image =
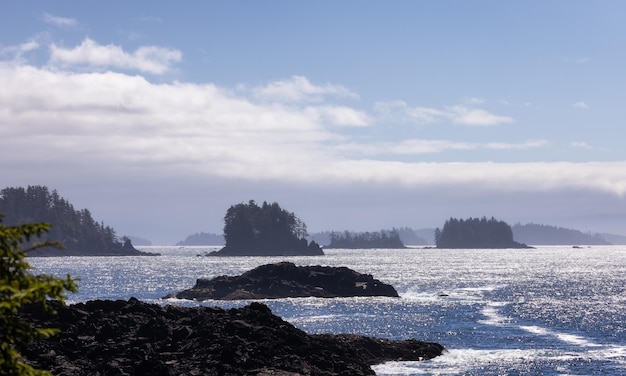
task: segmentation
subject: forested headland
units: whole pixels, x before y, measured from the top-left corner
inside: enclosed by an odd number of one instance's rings
[[[503,221],[493,218],[489,219],[483,217],[479,218],[460,219],[452,218],[446,221],[442,229],[437,228],[435,231],[435,239],[437,248],[531,248],[526,245],[513,240],[513,233],[510,225]]]
[[[543,245],[611,245],[612,243],[608,241],[600,234],[584,233],[578,230],[571,229],[554,226],[537,224],[531,223],[523,225],[518,223],[512,226],[512,229],[515,239],[526,244]]]
[[[128,238],[119,239],[113,228],[95,220],[88,209],[77,210],[55,190],[51,191],[48,187],[39,185],[24,187],[8,187],[0,190],[0,213],[5,217],[1,219],[5,225],[12,226],[30,223],[51,223],[50,231],[36,241],[57,241],[63,246],[61,250],[49,247],[38,249],[30,253],[29,256],[49,256],[82,255],[98,256],[107,255],[151,255],[134,248]]]
[[[209,254],[215,256],[273,256],[296,255],[324,255],[321,248],[315,241],[307,242],[307,228],[304,222],[293,213],[282,208],[275,202],[271,204],[264,202],[260,207],[255,201],[251,200],[247,204],[241,203],[230,207],[224,218],[224,236],[226,244],[222,250]]]

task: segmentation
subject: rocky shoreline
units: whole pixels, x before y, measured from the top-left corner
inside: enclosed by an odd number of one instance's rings
[[[99,300],[67,306],[52,302],[58,314],[52,316],[32,307],[24,312],[25,317],[38,326],[60,328],[61,332],[47,340],[31,344],[22,354],[26,362],[40,369],[47,370],[58,376],[86,376],[143,375],[160,376],[183,375],[374,375],[371,365],[394,360],[425,360],[441,355],[445,348],[438,344],[410,339],[398,341],[343,334],[309,335],[273,314],[266,305],[255,302],[242,308],[224,310],[220,308],[167,306],[145,303],[131,297],[128,301],[109,301]]]

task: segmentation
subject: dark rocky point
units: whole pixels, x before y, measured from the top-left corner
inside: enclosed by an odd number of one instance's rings
[[[339,297],[370,296],[381,296],[398,297],[398,293],[393,286],[384,283],[367,274],[362,274],[345,267],[311,266],[298,266],[289,262],[262,265],[239,276],[221,276],[211,279],[198,279],[193,288],[169,295],[164,298],[172,298],[202,300],[212,299],[221,300],[256,299],[271,299],[291,297],[322,297],[326,298]]]
[[[160,254],[141,251],[134,247],[130,239],[125,239],[123,245],[108,248],[108,249],[93,250],[85,249],[61,249],[50,247],[46,247],[33,250],[28,253],[28,257],[47,257],[70,256],[160,256]]]
[[[21,352],[25,361],[37,368],[47,370],[56,376],[117,375],[146,375],[155,376],[190,375],[374,375],[371,365],[394,360],[412,361],[429,359],[441,355],[444,349],[441,345],[412,339],[397,341],[352,335],[309,335],[276,316],[264,304],[254,303],[242,308],[225,310],[218,308],[165,306],[144,303],[132,298],[128,301],[92,301],[65,307],[55,302],[50,302],[59,314],[52,316],[32,307],[23,314],[38,326],[60,328],[60,333],[47,340],[34,343]]]

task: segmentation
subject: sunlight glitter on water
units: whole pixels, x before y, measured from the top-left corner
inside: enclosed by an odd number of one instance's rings
[[[263,301],[279,316],[310,333],[351,333],[397,339],[410,338],[439,342],[449,350],[445,355],[426,362],[394,362],[375,366],[380,375],[480,375],[533,374],[554,375],[619,374],[626,365],[626,285],[626,247],[574,250],[569,247],[547,247],[531,250],[445,250],[423,249],[387,250],[327,250],[324,257],[243,257],[223,258],[202,256],[216,247],[170,248],[151,247],[144,250],[163,253],[162,257],[101,257],[33,258],[28,261],[40,271],[60,276],[67,274],[80,278],[78,294],[70,295],[70,301],[82,301],[90,299],[127,299],[133,296],[143,300],[162,304],[213,305],[228,308],[242,306],[250,302],[159,300],[166,294],[192,287],[197,278],[210,278],[220,275],[236,275],[263,264],[289,260],[299,265],[346,266],[392,284],[399,292],[401,298],[344,298],[338,299],[300,298]]]

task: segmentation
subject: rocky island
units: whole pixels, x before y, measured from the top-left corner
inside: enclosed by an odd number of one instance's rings
[[[324,248],[368,249],[380,248],[399,249],[406,248],[400,237],[399,231],[395,228],[389,231],[383,230],[376,232],[364,232],[358,233],[346,231],[342,232],[331,232],[329,236],[330,244]]]
[[[353,375],[375,375],[370,366],[387,361],[415,361],[429,359],[441,355],[444,349],[440,344],[409,339],[398,341],[344,334],[310,335],[274,315],[265,304],[254,303],[242,308],[225,310],[220,308],[165,306],[143,303],[134,298],[127,301],[93,301],[66,306],[51,301],[58,315],[49,315],[31,307],[22,314],[37,326],[60,328],[60,333],[47,340],[31,343],[21,355],[26,363],[60,376],[117,375],[142,376],[199,375],[255,375],[259,376],[282,375]]]
[[[211,252],[208,256],[311,256],[324,255],[321,247],[314,241],[306,241],[307,231],[306,225],[294,214],[283,209],[276,203],[269,204],[265,201],[260,207],[252,200],[247,204],[239,204],[231,206],[227,211],[224,220],[225,224],[224,229],[225,246],[219,251]]]
[[[379,296],[398,297],[398,293],[393,286],[384,283],[367,274],[362,274],[345,267],[311,266],[297,266],[289,261],[280,263],[263,265],[246,272],[239,276],[221,276],[211,279],[198,279],[195,286],[190,289],[168,295],[164,298],[172,298],[202,300],[214,299],[219,300],[256,299],[271,299],[291,297],[322,297],[326,298],[339,297],[370,296]]]

